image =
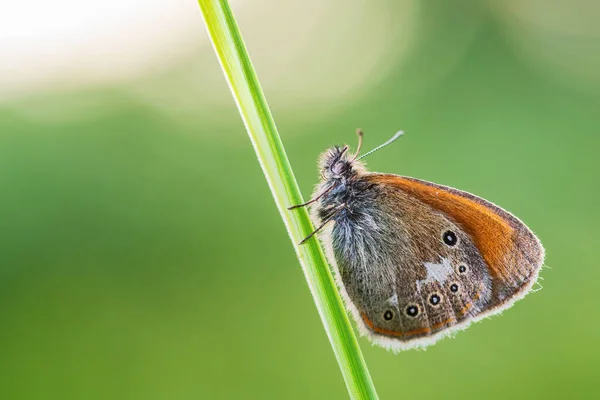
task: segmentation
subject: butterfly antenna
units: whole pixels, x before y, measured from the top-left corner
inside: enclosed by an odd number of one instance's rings
[[[401,130],[396,133],[391,139],[381,145],[359,157],[358,160],[359,160],[383,148],[389,145],[398,139],[398,138],[404,134],[404,131]]]
[[[358,137],[358,142],[357,149],[355,153],[350,162],[352,162],[356,160],[357,159],[361,149],[363,141],[363,132],[361,128],[357,129],[356,133]]]

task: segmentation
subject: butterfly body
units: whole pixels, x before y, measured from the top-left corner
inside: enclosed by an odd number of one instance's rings
[[[314,222],[323,227],[320,236],[325,245],[329,261],[334,267],[340,291],[360,330],[375,343],[396,350],[413,347],[423,347],[452,332],[488,315],[499,312],[527,293],[536,280],[545,253],[538,240],[520,220],[493,204],[468,193],[408,177],[368,172],[360,161],[346,153],[347,147],[331,147],[320,157],[321,183],[317,186],[311,213]]]

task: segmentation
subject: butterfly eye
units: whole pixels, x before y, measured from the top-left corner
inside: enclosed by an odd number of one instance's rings
[[[459,291],[459,287],[457,283],[452,283],[450,286],[450,291],[454,293],[457,293]]]
[[[434,306],[438,306],[440,304],[441,300],[441,296],[437,293],[433,293],[430,297],[429,300],[430,304]]]
[[[345,173],[348,167],[348,165],[347,163],[342,161],[338,161],[333,165],[331,169],[334,174],[339,175]]]
[[[458,268],[458,272],[462,274],[466,273],[468,270],[468,269],[467,265],[463,264],[460,264]]]
[[[449,246],[454,246],[456,245],[458,241],[458,237],[457,236],[454,232],[451,231],[447,231],[443,233],[442,238],[445,244]]]
[[[392,320],[394,315],[392,311],[390,310],[386,310],[383,315],[383,318],[387,321],[388,321]]]
[[[414,317],[418,316],[419,312],[419,308],[418,306],[413,304],[414,305],[409,305],[405,310],[407,316],[411,317],[415,318]]]

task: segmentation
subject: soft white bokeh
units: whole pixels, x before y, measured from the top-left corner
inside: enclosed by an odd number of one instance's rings
[[[116,85],[158,107],[186,112],[207,103],[232,105],[230,95],[224,88],[224,81],[206,34],[199,7],[195,1],[121,0],[105,0],[101,2],[86,0],[58,0],[51,2],[39,0],[25,0],[4,4],[0,11],[0,100],[21,99],[32,93],[61,91],[65,92]],[[381,78],[409,48],[413,37],[416,9],[415,0],[403,0],[394,4],[395,13],[390,13],[390,3],[374,3],[367,0],[353,2],[352,6],[341,0],[328,1],[308,0],[301,2],[284,2],[272,0],[237,0],[232,5],[262,83],[270,98],[313,104],[338,100],[343,102],[360,92],[367,83]]]
[[[194,1],[180,0],[166,2],[159,0],[104,0],[100,2],[88,0],[21,0],[3,3],[0,10],[0,99],[19,97],[30,92],[58,88],[65,90],[92,85],[100,85],[129,80],[148,70],[176,60],[192,41],[197,45],[204,29],[199,22],[198,5]]]
[[[276,108],[292,110],[310,110],[311,117],[318,116],[320,112],[330,112],[361,95],[377,81],[386,77],[392,67],[397,67],[409,52],[413,43],[418,7],[413,0],[376,3],[366,0],[356,1],[349,5],[342,0],[307,0],[300,2],[285,2],[270,0],[254,0],[250,3],[240,1],[234,9],[239,26],[262,85],[272,106]],[[204,48],[189,59],[187,64],[178,64],[176,72],[170,71],[150,81],[138,82],[131,90],[150,103],[181,115],[191,115],[203,107],[219,105],[230,107],[233,103],[212,50]]]

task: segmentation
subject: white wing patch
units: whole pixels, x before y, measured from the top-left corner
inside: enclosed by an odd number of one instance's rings
[[[419,288],[420,288],[422,284],[432,283],[432,282],[436,281],[443,284],[447,280],[448,276],[452,273],[454,269],[450,262],[449,258],[442,258],[441,263],[435,263],[425,262],[424,265],[427,271],[427,275],[425,279],[416,281]]]

